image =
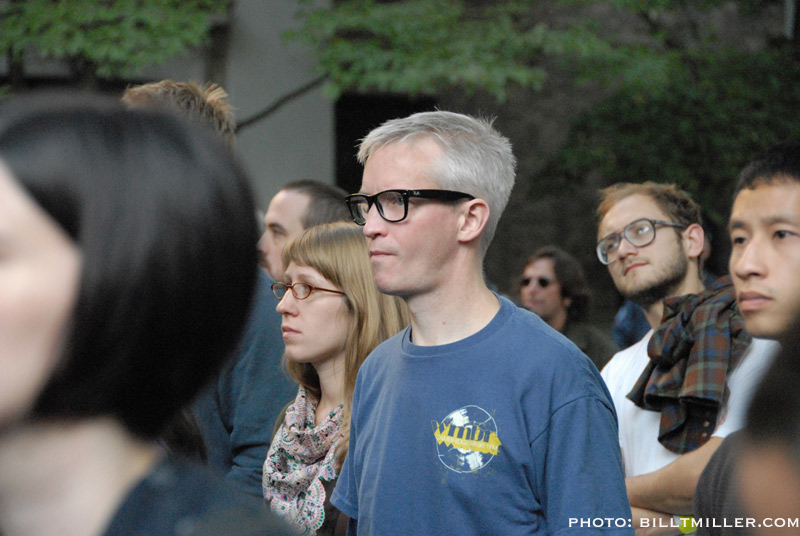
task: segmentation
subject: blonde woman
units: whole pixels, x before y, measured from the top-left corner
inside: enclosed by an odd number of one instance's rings
[[[398,299],[379,293],[373,280],[366,241],[360,228],[352,223],[339,222],[309,228],[289,242],[282,254],[286,281],[273,284],[273,292],[280,301],[276,309],[282,316],[282,329],[287,367],[292,377],[300,384],[295,401],[288,406],[274,437],[264,465],[263,492],[272,510],[294,526],[301,534],[314,535],[344,534],[347,519],[330,503],[330,496],[348,448],[351,401],[358,370],[366,357],[377,345],[406,326],[408,319],[404,304]]]

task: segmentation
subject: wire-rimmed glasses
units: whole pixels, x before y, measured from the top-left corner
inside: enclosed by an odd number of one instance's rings
[[[290,290],[295,299],[302,300],[307,299],[314,291],[324,291],[344,295],[344,292],[336,290],[318,287],[305,283],[295,283],[291,285],[281,282],[276,282],[271,285],[271,288],[274,296],[280,301]]]
[[[657,225],[686,229],[687,225],[671,222],[642,218],[627,225],[619,232],[615,232],[608,235],[597,243],[596,250],[597,256],[601,263],[608,265],[614,262],[618,259],[619,249],[620,244],[623,238],[635,247],[642,247],[651,243],[655,238]]]

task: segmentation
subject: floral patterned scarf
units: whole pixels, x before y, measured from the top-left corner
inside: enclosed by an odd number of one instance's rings
[[[321,480],[331,481],[337,477],[335,447],[340,438],[342,406],[335,409],[319,426],[315,426],[316,401],[309,398],[304,387],[300,386],[294,403],[287,408],[284,420],[273,439],[264,464],[262,485],[264,498],[270,505],[271,510],[286,521],[302,535],[314,535],[325,521],[324,509],[326,494]]]

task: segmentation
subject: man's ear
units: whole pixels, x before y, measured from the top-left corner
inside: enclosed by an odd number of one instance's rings
[[[487,203],[483,199],[477,198],[464,203],[459,220],[458,235],[459,242],[468,242],[479,239],[484,230],[489,218],[490,210]]]
[[[687,252],[687,256],[691,259],[699,258],[703,250],[705,243],[705,234],[702,226],[696,223],[692,223],[682,233],[683,236],[684,246]]]

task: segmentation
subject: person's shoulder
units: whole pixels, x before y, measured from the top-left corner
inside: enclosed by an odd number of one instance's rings
[[[499,329],[503,331],[503,335],[511,342],[518,340],[525,341],[536,341],[540,339],[542,343],[559,345],[567,338],[551,327],[537,315],[503,297],[499,297],[501,304],[501,314],[507,319]]]
[[[234,536],[281,535],[289,534],[282,523],[269,514],[261,501],[244,493],[206,468],[189,461],[175,458],[168,458],[157,465],[128,495],[105,534],[109,536],[182,533],[200,536],[215,534],[225,534]]]
[[[603,330],[594,325],[584,322],[578,322],[577,324],[581,330],[587,333],[592,337],[598,339],[609,342],[614,345],[610,335]]]
[[[407,327],[381,343],[371,351],[359,369],[359,375],[363,374],[367,374],[376,369],[381,370],[386,364],[386,362],[397,358],[401,356],[403,352],[402,346],[403,338],[407,336],[407,332],[411,328]]]
[[[529,378],[532,383],[540,386],[549,385],[549,388],[562,393],[557,398],[562,401],[583,396],[592,396],[605,397],[599,387],[602,382],[596,368],[580,348],[568,338],[548,325],[535,314],[511,304],[514,308],[503,330],[499,330],[494,343],[496,355],[494,364],[507,370],[514,370],[517,376]]]
[[[585,345],[602,346],[605,348],[614,348],[616,353],[619,349],[609,334],[594,325],[584,322],[569,322],[563,333],[581,347],[578,341],[582,341]]]
[[[494,343],[501,349],[509,350],[504,354],[513,359],[528,360],[532,356],[536,356],[539,363],[559,367],[567,366],[570,362],[585,357],[582,351],[568,338],[551,327],[539,317],[533,313],[509,302],[513,309],[509,313],[509,320],[498,333]]]
[[[641,358],[643,351],[645,356],[647,355],[647,346],[652,335],[653,331],[651,329],[644,337],[634,344],[624,349],[617,352],[609,361],[601,371],[604,377],[609,373],[616,371],[621,372],[627,370],[637,362]]]
[[[780,343],[774,340],[759,338],[753,338],[743,357],[744,358],[760,358],[764,357],[771,358],[775,357],[778,353],[780,349]]]

